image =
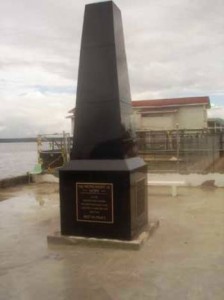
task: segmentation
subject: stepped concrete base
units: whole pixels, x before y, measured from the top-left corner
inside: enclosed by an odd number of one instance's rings
[[[76,246],[77,245],[91,246],[95,247],[112,248],[124,249],[133,250],[139,250],[143,245],[152,235],[159,225],[159,222],[160,221],[157,220],[149,222],[149,224],[145,229],[139,236],[134,239],[130,241],[113,239],[104,239],[91,237],[91,238],[76,236],[69,236],[61,235],[60,231],[55,230],[47,236],[47,240],[49,244],[57,244],[72,245]]]

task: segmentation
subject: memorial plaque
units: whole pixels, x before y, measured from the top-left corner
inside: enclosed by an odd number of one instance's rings
[[[88,183],[76,182],[76,209],[77,213],[76,215],[77,221],[84,222],[110,223],[113,223],[114,216],[113,211],[113,184],[109,183]]]

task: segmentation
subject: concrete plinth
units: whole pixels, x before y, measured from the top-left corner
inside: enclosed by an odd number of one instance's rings
[[[49,244],[58,244],[77,245],[81,245],[98,247],[109,248],[113,248],[133,250],[139,250],[143,245],[152,235],[159,225],[159,220],[154,220],[156,221],[149,222],[149,224],[141,234],[134,239],[130,241],[113,239],[105,239],[95,238],[91,237],[91,238],[76,236],[66,236],[61,234],[60,231],[55,230],[47,236],[47,240]]]

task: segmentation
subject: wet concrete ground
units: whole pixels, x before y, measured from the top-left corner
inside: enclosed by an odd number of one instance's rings
[[[0,232],[1,236],[0,251],[0,299],[8,300],[12,299],[21,300],[52,299],[56,300],[85,299],[97,300],[122,299],[159,299],[220,300],[224,299],[224,188],[179,188],[179,196],[171,197],[169,188],[149,188],[149,216],[160,220],[160,226],[153,236],[139,251],[77,246],[49,246],[45,240],[52,222],[59,216],[59,209],[58,184],[50,184],[35,184],[0,190]]]

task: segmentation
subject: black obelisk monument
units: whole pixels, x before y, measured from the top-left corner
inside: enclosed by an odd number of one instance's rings
[[[77,236],[116,239],[131,240],[144,230],[148,223],[148,216],[146,182],[147,166],[141,158],[137,157],[133,131],[131,123],[131,100],[121,15],[120,9],[111,1],[86,5],[85,10],[78,77],[77,98],[75,114],[75,123],[73,145],[70,162],[60,170],[60,196],[61,234]]]

